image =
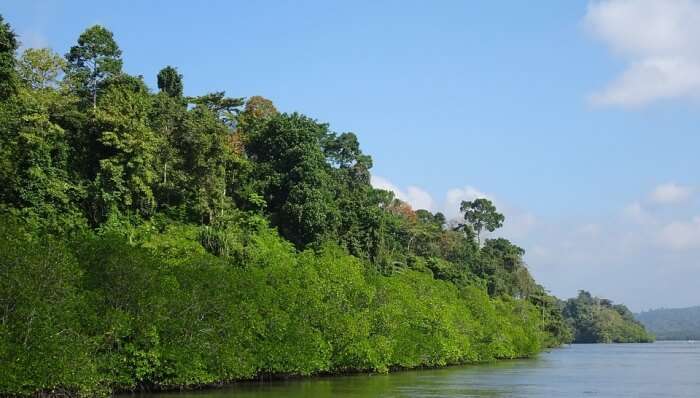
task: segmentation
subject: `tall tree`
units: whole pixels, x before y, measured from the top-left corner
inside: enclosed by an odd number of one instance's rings
[[[92,217],[97,221],[115,211],[131,210],[142,215],[151,215],[155,209],[156,203],[152,188],[158,173],[155,167],[156,153],[161,141],[150,128],[147,119],[150,113],[151,99],[144,83],[138,78],[123,75],[119,80],[109,85],[100,99],[100,106],[96,113],[96,121],[99,132],[99,141],[102,145],[99,163],[99,171],[94,183],[97,211]]]
[[[460,211],[464,214],[464,219],[468,225],[470,225],[476,233],[477,237],[477,241],[480,245],[480,235],[483,229],[492,232],[503,225],[504,217],[501,213],[498,213],[496,208],[491,201],[485,198],[479,198],[472,201],[461,201]]]
[[[279,113],[275,107],[272,101],[268,99],[261,96],[252,96],[248,98],[245,104],[243,115],[249,116],[253,118],[262,119],[267,119]]]
[[[351,253],[359,257],[371,258],[375,256],[378,251],[376,234],[380,226],[381,212],[378,203],[374,201],[373,188],[370,183],[370,169],[372,165],[371,157],[363,153],[355,134],[348,132],[340,134],[331,133],[326,135],[321,144],[334,181],[332,187],[334,191],[335,201],[339,208],[343,210],[340,214],[339,234],[343,245],[347,247]]]
[[[24,82],[32,88],[38,90],[54,87],[58,84],[59,78],[67,64],[65,60],[59,55],[47,48],[43,48],[37,49],[31,48],[24,51],[19,60],[17,67],[20,77]]]
[[[267,201],[273,222],[288,239],[300,247],[319,242],[336,231],[339,215],[339,210],[334,200],[332,173],[321,145],[328,135],[328,126],[302,115],[296,114],[283,114],[273,117],[258,130],[250,133],[246,146],[246,150],[251,159],[258,164],[255,170],[258,189]]]
[[[250,96],[246,102],[243,111],[238,115],[235,134],[231,134],[230,143],[235,152],[243,154],[246,138],[249,132],[254,132],[258,130],[273,117],[279,114],[272,101],[261,96]]]
[[[18,44],[16,36],[8,23],[4,22],[2,15],[0,15],[0,99],[6,98],[14,92],[16,84],[15,77],[15,52],[18,48]]]
[[[224,91],[215,92],[196,97],[188,97],[189,101],[194,104],[203,106],[214,112],[225,125],[232,129],[235,128],[237,117],[240,111],[240,107],[244,104],[244,99],[240,98],[226,97]]]
[[[107,79],[120,73],[122,68],[121,51],[114,40],[112,32],[101,26],[95,25],[86,30],[79,36],[77,45],[73,46],[66,55],[70,80],[75,85],[78,92],[89,98],[94,109],[97,105],[97,98],[101,83]]]
[[[18,73],[12,77],[12,95],[0,101],[0,187],[0,201],[15,206],[23,216],[52,229],[62,229],[68,227],[80,217],[74,217],[78,213],[77,202],[82,198],[81,181],[71,178],[69,171],[70,148],[65,131],[53,117],[65,108],[68,99],[55,90],[60,72],[62,59],[48,50],[27,49],[16,66]]]
[[[179,142],[184,121],[188,112],[181,98],[173,98],[163,91],[154,96],[149,121],[150,128],[161,138],[163,144],[159,146],[157,153],[157,168],[159,172],[156,194],[159,205],[171,206],[181,204],[185,198],[184,194],[187,186],[188,173],[183,167],[183,160]]]
[[[169,206],[181,204],[185,199],[188,175],[187,171],[183,167],[183,159],[179,141],[182,136],[181,131],[188,112],[186,102],[182,96],[183,90],[183,83],[182,76],[174,67],[168,66],[160,70],[157,76],[158,86],[160,91],[153,99],[153,104],[149,121],[152,129],[163,141],[164,145],[159,145],[157,157],[157,168],[160,174],[155,192],[160,205]]]
[[[536,284],[529,273],[522,258],[525,253],[523,249],[502,238],[487,239],[484,245],[481,249],[479,259],[475,263],[473,268],[476,274],[487,282],[488,291],[492,296],[505,295],[513,297],[526,298],[536,290]]]
[[[160,70],[157,76],[157,84],[160,91],[165,93],[171,97],[176,98],[182,97],[183,93],[183,86],[182,75],[177,72],[176,68],[171,66],[167,66]]]
[[[177,135],[179,150],[182,155],[183,169],[186,173],[187,183],[185,188],[187,200],[193,210],[196,220],[201,223],[210,224],[223,215],[229,204],[226,189],[226,166],[231,156],[231,151],[227,141],[231,131],[218,117],[214,111],[203,105],[198,105],[188,113],[184,119],[182,128],[178,130]]]

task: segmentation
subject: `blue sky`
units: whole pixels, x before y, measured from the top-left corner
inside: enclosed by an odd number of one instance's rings
[[[190,96],[220,89],[234,96],[264,95],[284,111],[299,111],[326,122],[336,131],[354,131],[374,160],[375,185],[391,188],[415,206],[455,214],[460,199],[488,195],[506,213],[507,223],[501,233],[527,249],[527,261],[538,280],[560,297],[572,296],[580,287],[628,304],[633,309],[700,304],[700,294],[692,280],[700,273],[700,203],[695,195],[699,165],[698,97],[700,88],[700,2],[692,0],[537,1],[446,1],[432,2],[388,1],[189,2],[167,1],[132,2],[15,0],[5,3],[0,12],[12,24],[26,47],[50,47],[63,55],[84,28],[97,23],[110,28],[123,51],[126,72],[142,75],[153,88],[157,71],[165,65],[175,65],[185,77],[185,90]]]

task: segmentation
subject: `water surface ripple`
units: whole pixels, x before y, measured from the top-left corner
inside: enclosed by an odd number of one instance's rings
[[[535,359],[498,362],[493,364],[452,367],[441,369],[399,372],[386,375],[358,375],[256,383],[244,383],[220,389],[177,393],[147,394],[151,398],[269,398],[276,397],[361,398],[372,397],[395,398],[460,397],[695,397],[700,397],[700,343],[684,342],[658,342],[649,344],[574,345],[544,353]]]

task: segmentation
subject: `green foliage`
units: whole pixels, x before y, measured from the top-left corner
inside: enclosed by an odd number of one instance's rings
[[[155,211],[156,203],[152,188],[157,175],[155,167],[156,150],[161,144],[160,137],[156,136],[147,124],[151,103],[147,90],[140,79],[125,80],[108,85],[100,100],[100,105],[95,114],[96,129],[100,132],[98,141],[101,145],[101,158],[99,162],[99,169],[92,185],[96,220],[102,220],[112,212],[123,212],[132,211],[144,215],[150,215]]]
[[[79,37],[76,45],[65,55],[68,62],[68,75],[69,81],[78,93],[94,107],[96,107],[98,92],[102,83],[106,80],[119,74],[122,68],[121,51],[113,38],[112,32],[99,25],[94,25],[83,32]]]
[[[178,133],[177,139],[182,160],[182,167],[186,170],[184,192],[184,200],[190,208],[192,213],[192,218],[202,223],[213,223],[217,218],[222,217],[229,204],[229,200],[226,194],[227,180],[226,167],[232,155],[227,143],[229,132],[228,128],[219,121],[215,112],[200,104],[187,114],[183,121],[183,127]]]
[[[70,175],[69,164],[71,150],[65,130],[52,119],[54,109],[64,107],[65,99],[53,92],[19,87],[15,95],[8,100],[0,103],[0,140],[0,199],[3,204],[13,207],[17,211],[51,229],[60,229],[80,222],[79,204],[84,195],[84,190],[80,183],[73,180]]]
[[[460,206],[460,210],[464,215],[464,219],[476,233],[478,242],[480,243],[480,235],[482,230],[486,230],[492,232],[496,229],[501,227],[504,220],[504,216],[496,211],[496,208],[490,200],[483,198],[479,198],[472,201],[463,201]]]
[[[646,311],[636,314],[636,318],[651,332],[660,340],[700,340],[700,306],[695,307],[668,309],[658,309]]]
[[[18,63],[17,67],[20,78],[32,89],[39,90],[56,87],[59,81],[58,77],[62,74],[67,64],[65,60],[51,50],[46,48],[37,49],[29,48],[24,51]]]
[[[15,67],[16,61],[14,56],[19,44],[15,34],[8,23],[5,22],[0,14],[0,99],[4,99],[13,94],[17,83],[17,78],[15,72]]]
[[[648,342],[654,341],[654,337],[647,332],[644,327],[624,305],[613,305],[610,300],[597,298],[585,291],[580,291],[577,298],[569,299],[564,308],[564,316],[572,325],[575,331],[575,343],[615,343]]]
[[[47,391],[76,390],[86,392],[102,392],[101,376],[92,360],[93,342],[89,335],[82,333],[82,313],[89,307],[86,292],[79,288],[82,272],[74,255],[64,243],[47,236],[38,237],[32,236],[15,223],[6,220],[0,227],[0,392],[5,393],[29,395],[37,391]]]
[[[321,141],[328,137],[328,127],[300,114],[281,114],[273,117],[257,131],[248,132],[246,150],[251,159],[257,163],[254,178],[268,205],[272,222],[280,229],[282,235],[300,247],[304,247],[310,243],[323,241],[336,230],[340,216],[331,188],[331,172],[321,146]]]
[[[178,73],[174,67],[168,66],[160,70],[157,76],[157,84],[159,89],[170,97],[179,98],[183,96],[183,88],[182,75]]]
[[[488,290],[491,295],[503,295],[526,298],[532,293],[538,289],[538,287],[530,275],[523,262],[522,257],[525,253],[523,249],[502,238],[486,240],[484,247],[481,250],[481,255],[476,270],[477,274],[487,282]]]
[[[100,237],[89,234],[67,243],[50,239],[42,242],[12,223],[2,225],[0,301],[0,347],[3,361],[2,391],[22,394],[38,391],[76,391],[89,394],[110,389],[131,390],[147,386],[173,387],[249,378],[261,373],[305,375],[321,372],[367,370],[384,371],[397,367],[431,366],[534,355],[542,347],[536,307],[526,301],[493,299],[476,287],[459,288],[449,282],[436,280],[427,274],[408,270],[392,277],[381,276],[366,268],[366,264],[334,245],[326,245],[317,252],[298,252],[272,230],[262,227],[237,256],[213,256],[200,250],[175,251],[163,241],[188,241],[195,246],[197,237],[181,229],[141,232],[138,246],[130,245],[125,238],[111,234]]]
[[[240,108],[244,103],[243,98],[236,98],[226,97],[224,91],[220,91],[203,95],[198,97],[189,98],[191,103],[204,107],[212,111],[227,127],[231,128],[235,127],[236,121],[236,116],[238,115]]]
[[[97,25],[84,31],[63,61],[47,49],[27,49],[18,62],[15,58],[17,43],[10,27],[0,20],[0,91],[8,95],[0,97],[0,395],[91,395],[122,391],[199,386],[268,375],[302,375],[346,371],[372,371],[486,361],[535,355],[543,347],[571,341],[571,327],[562,317],[563,304],[534,282],[522,258],[524,251],[505,239],[490,239],[481,248],[480,233],[500,227],[504,218],[485,198],[463,203],[466,224],[452,229],[443,214],[413,209],[387,191],[374,189],[370,183],[371,157],[363,152],[355,133],[337,133],[305,115],[279,113],[270,100],[257,96],[244,100],[219,92],[182,98],[182,78],[172,66],[158,73],[158,93],[152,93],[141,78],[121,72],[121,52],[110,31]],[[632,315],[615,305],[611,316],[626,320]]]

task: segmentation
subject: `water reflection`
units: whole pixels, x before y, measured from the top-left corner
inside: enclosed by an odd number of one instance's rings
[[[451,397],[572,397],[589,396],[614,397],[700,397],[700,345],[682,342],[662,343],[653,344],[607,345],[580,345],[554,350],[535,359],[498,362],[493,364],[464,366],[430,370],[397,372],[389,375],[358,375],[256,383],[244,383],[220,389],[178,393],[148,394],[148,398],[268,398],[277,397],[362,398],[371,397],[394,398]]]

